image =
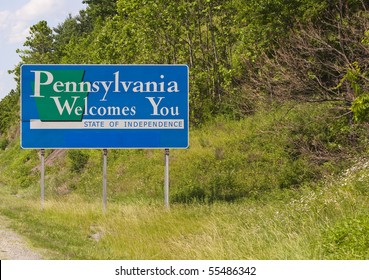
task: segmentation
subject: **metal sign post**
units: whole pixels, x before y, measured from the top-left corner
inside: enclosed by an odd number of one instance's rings
[[[41,149],[40,151],[41,157],[41,178],[40,182],[41,186],[41,209],[44,209],[44,205],[45,189],[45,183],[44,185],[45,177],[45,166],[44,162],[45,154],[45,149]]]
[[[108,151],[107,149],[103,149],[103,200],[103,213],[106,213],[107,203],[107,157]]]
[[[20,145],[22,149],[41,149],[41,204],[44,208],[44,149],[103,149],[103,211],[106,212],[106,189],[107,149],[119,148],[140,149],[165,149],[165,168],[164,191],[165,208],[169,208],[169,149],[186,149],[189,145],[189,70],[187,65],[162,64],[110,65],[96,64],[92,65],[80,64],[76,65],[64,64],[24,64],[21,68],[21,126]]]
[[[164,179],[164,203],[166,208],[169,209],[169,149],[165,149],[165,162]]]

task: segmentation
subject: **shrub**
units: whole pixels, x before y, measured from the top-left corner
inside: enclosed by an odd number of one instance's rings
[[[328,231],[323,241],[323,246],[324,252],[328,259],[369,259],[369,215],[364,215],[354,218],[348,218],[344,220],[340,221],[330,229]]]
[[[89,155],[79,150],[69,150],[68,152],[68,156],[70,160],[71,164],[70,169],[71,172],[79,173],[83,172],[82,171],[85,167],[89,159]]]
[[[4,138],[5,139],[0,138],[0,150],[5,150],[6,148],[9,144],[9,143],[8,139]]]

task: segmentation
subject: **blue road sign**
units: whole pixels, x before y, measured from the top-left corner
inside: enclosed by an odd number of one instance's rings
[[[189,143],[188,70],[187,65],[22,65],[21,70],[21,148],[28,148],[187,148]]]

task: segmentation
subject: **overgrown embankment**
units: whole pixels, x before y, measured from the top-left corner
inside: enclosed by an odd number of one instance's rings
[[[368,165],[366,161],[364,165],[358,164],[340,179],[327,179],[313,188],[307,187],[291,190],[285,189],[272,192],[260,199],[247,199],[233,203],[215,203],[211,205],[191,204],[173,204],[170,211],[166,211],[160,203],[150,204],[146,202],[124,203],[110,202],[107,214],[102,215],[100,201],[88,202],[75,195],[62,200],[54,198],[47,200],[44,211],[40,210],[39,200],[26,197],[10,195],[6,189],[1,188],[1,201],[0,212],[12,219],[15,228],[32,240],[35,246],[50,249],[59,253],[53,258],[66,259],[367,259],[369,250],[368,205]]]
[[[163,168],[163,150],[110,150],[108,157],[108,211],[106,215],[101,214],[101,172],[102,150],[47,151],[46,186],[46,202],[44,211],[40,211],[39,190],[39,157],[37,150],[20,150],[17,139],[10,142],[0,153],[1,206],[0,211],[14,221],[14,227],[32,240],[35,245],[57,251],[57,258],[74,259],[330,259],[363,259],[368,257],[368,191],[367,165],[364,159],[340,178],[339,174],[359,158],[366,150],[366,131],[363,126],[352,126],[346,117],[336,118],[335,105],[291,103],[270,107],[238,121],[219,118],[191,131],[189,150],[172,150],[171,155],[171,211],[166,211],[162,204]]]
[[[238,121],[219,117],[199,128],[192,129],[190,135],[190,148],[186,150],[173,150],[171,154],[171,202],[176,203],[203,203],[210,204],[216,201],[236,201],[241,199],[260,196],[264,193],[285,188],[296,188],[322,178],[322,176],[338,172],[344,167],[349,165],[350,160],[365,150],[366,140],[365,126],[352,126],[347,117],[337,118],[334,105],[289,103],[262,110],[252,116],[246,117]],[[108,157],[108,172],[109,200],[114,201],[158,201],[162,198],[163,175],[163,150],[110,150]],[[102,150],[72,150],[58,151],[46,150],[46,175],[47,197],[61,198],[76,194],[87,200],[94,200],[100,198],[102,179]],[[1,180],[9,186],[14,194],[23,193],[37,197],[40,173],[39,166],[40,162],[37,150],[20,150],[17,137],[0,153],[1,165]]]

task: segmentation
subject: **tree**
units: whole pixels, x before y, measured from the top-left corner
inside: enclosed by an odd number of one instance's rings
[[[368,66],[369,48],[365,40],[367,38],[369,22],[369,14],[363,1],[343,1],[339,0],[329,4],[328,9],[317,18],[310,18],[305,22],[296,22],[295,27],[288,32],[288,37],[279,38],[271,49],[261,55],[254,61],[249,60],[247,64],[249,69],[247,78],[247,82],[254,93],[264,92],[271,96],[280,100],[293,99],[303,101],[324,102],[322,101],[338,102],[340,108],[345,108],[343,113],[348,114],[352,110],[357,116],[366,114],[359,114],[360,108],[369,114],[369,100],[367,93],[369,89],[369,70]],[[354,117],[359,121],[359,117]]]
[[[88,15],[92,18],[93,21],[104,21],[112,17],[117,14],[117,0],[84,0],[83,2],[84,4],[88,4],[88,6],[86,10]]]
[[[40,63],[49,64],[56,63],[57,61],[54,51],[54,37],[51,28],[48,26],[46,21],[42,20],[30,28],[30,34],[23,45],[27,49],[17,49],[16,52],[20,55],[21,61],[17,64],[13,70],[7,71],[11,74],[14,74],[14,78],[17,83],[17,92],[19,92],[20,74],[20,66],[23,64],[42,64]]]
[[[30,28],[30,35],[26,39],[24,46],[29,48],[24,50],[17,50],[17,53],[19,53],[23,63],[55,63],[54,48],[54,36],[51,28],[48,26],[46,21],[42,20]]]
[[[219,112],[228,99],[233,98],[234,89],[237,85],[234,78],[240,62],[235,56],[235,46],[238,41],[238,31],[236,18],[237,12],[235,4],[238,1],[204,0],[185,0],[181,1],[155,0],[122,0],[112,1],[109,7],[103,7],[104,1],[94,1],[90,0],[87,10],[87,14],[94,18],[92,31],[77,37],[71,37],[70,41],[64,48],[62,62],[69,63],[139,63],[188,64],[190,68],[190,81],[191,85],[190,102],[192,121],[199,122],[215,113]]]
[[[2,134],[6,134],[7,130],[13,125],[19,121],[19,95],[16,91],[12,90],[9,94],[2,99],[0,103],[0,137]]]
[[[79,41],[79,39],[85,37],[93,31],[93,25],[85,10],[81,10],[77,16],[73,17],[69,13],[69,16],[63,22],[59,24],[53,29],[54,33],[54,44],[55,54],[59,61],[60,60],[67,55],[66,51],[66,47],[71,40]]]

